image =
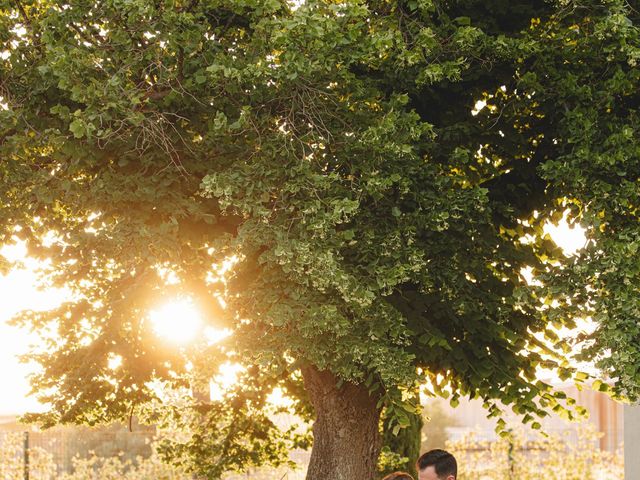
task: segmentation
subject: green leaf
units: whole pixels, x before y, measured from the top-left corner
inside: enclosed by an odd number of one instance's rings
[[[470,17],[464,16],[460,16],[455,18],[454,17],[454,22],[462,26],[468,26],[471,24],[471,20]]]
[[[75,119],[70,123],[69,128],[69,130],[73,133],[74,137],[79,139],[80,138],[84,137],[86,133],[86,130],[84,122],[80,119]]]

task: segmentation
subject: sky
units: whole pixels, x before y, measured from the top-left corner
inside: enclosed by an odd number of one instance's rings
[[[35,336],[22,329],[7,324],[8,320],[19,311],[26,309],[45,309],[52,308],[64,300],[64,292],[58,290],[40,291],[36,288],[36,276],[35,271],[38,266],[36,262],[25,258],[25,249],[17,245],[0,249],[0,254],[11,260],[21,259],[25,267],[11,271],[7,276],[0,276],[0,383],[4,392],[0,396],[0,415],[22,414],[40,409],[36,399],[28,396],[29,388],[28,375],[35,367],[19,363],[18,356],[28,352],[30,344],[35,341]],[[579,229],[572,229],[562,221],[558,226],[548,225],[545,229],[559,246],[569,255],[585,244],[584,232]],[[175,309],[187,310],[178,301],[173,304],[161,306],[156,325],[158,330],[162,330],[164,324],[175,317]],[[217,338],[227,334],[224,332],[213,332],[212,335]],[[167,336],[175,336],[177,331],[169,329]],[[163,309],[166,316],[162,316]]]

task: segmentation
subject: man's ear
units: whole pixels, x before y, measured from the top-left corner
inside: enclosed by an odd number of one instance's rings
[[[456,480],[456,478],[452,475],[448,475],[450,476],[447,476],[446,480]]]

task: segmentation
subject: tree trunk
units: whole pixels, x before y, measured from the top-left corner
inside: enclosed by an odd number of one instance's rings
[[[336,376],[326,371],[319,371],[313,367],[304,367],[303,372],[304,383],[314,408],[316,418],[313,427],[313,446],[306,480],[374,480],[381,443],[379,431],[380,412],[376,405],[379,397],[374,394],[370,395],[366,386],[347,383],[338,388]]]

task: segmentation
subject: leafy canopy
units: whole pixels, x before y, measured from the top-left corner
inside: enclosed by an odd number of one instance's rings
[[[300,438],[277,430],[265,411],[267,395],[275,385],[284,388],[300,414],[309,414],[309,403],[300,380],[299,365],[311,364],[376,391],[398,429],[408,423],[413,388],[426,383],[433,394],[484,398],[490,415],[500,415],[502,401],[530,422],[552,410],[571,416],[576,412],[536,372],[547,368],[564,379],[587,380],[573,367],[575,360],[596,361],[619,395],[637,399],[640,376],[638,179],[640,172],[638,133],[638,5],[636,1],[594,0],[511,2],[503,0],[309,1],[296,5],[278,0],[126,0],[20,1],[0,3],[0,96],[0,242],[25,241],[32,256],[51,261],[42,269],[45,286],[67,286],[73,296],[55,310],[22,314],[20,321],[37,330],[54,329],[45,349],[32,355],[43,366],[33,385],[51,405],[42,422],[98,422],[126,417],[159,396],[151,381],[182,387],[206,384],[223,361],[244,365],[239,386],[227,392],[224,402],[195,402],[193,412],[165,401],[165,409],[194,432],[192,441],[174,445],[169,453],[200,465],[212,474],[266,461],[277,463]],[[161,299],[187,294],[199,304],[211,325],[234,331],[224,342],[172,349],[155,338],[146,315]],[[563,217],[586,228],[589,241],[575,256],[566,256],[543,232],[544,223]],[[595,332],[566,337],[560,334],[588,316],[596,322]],[[220,277],[218,268],[231,258],[234,266]],[[122,357],[120,368],[109,368],[109,358]],[[538,281],[526,282],[524,268]]]

